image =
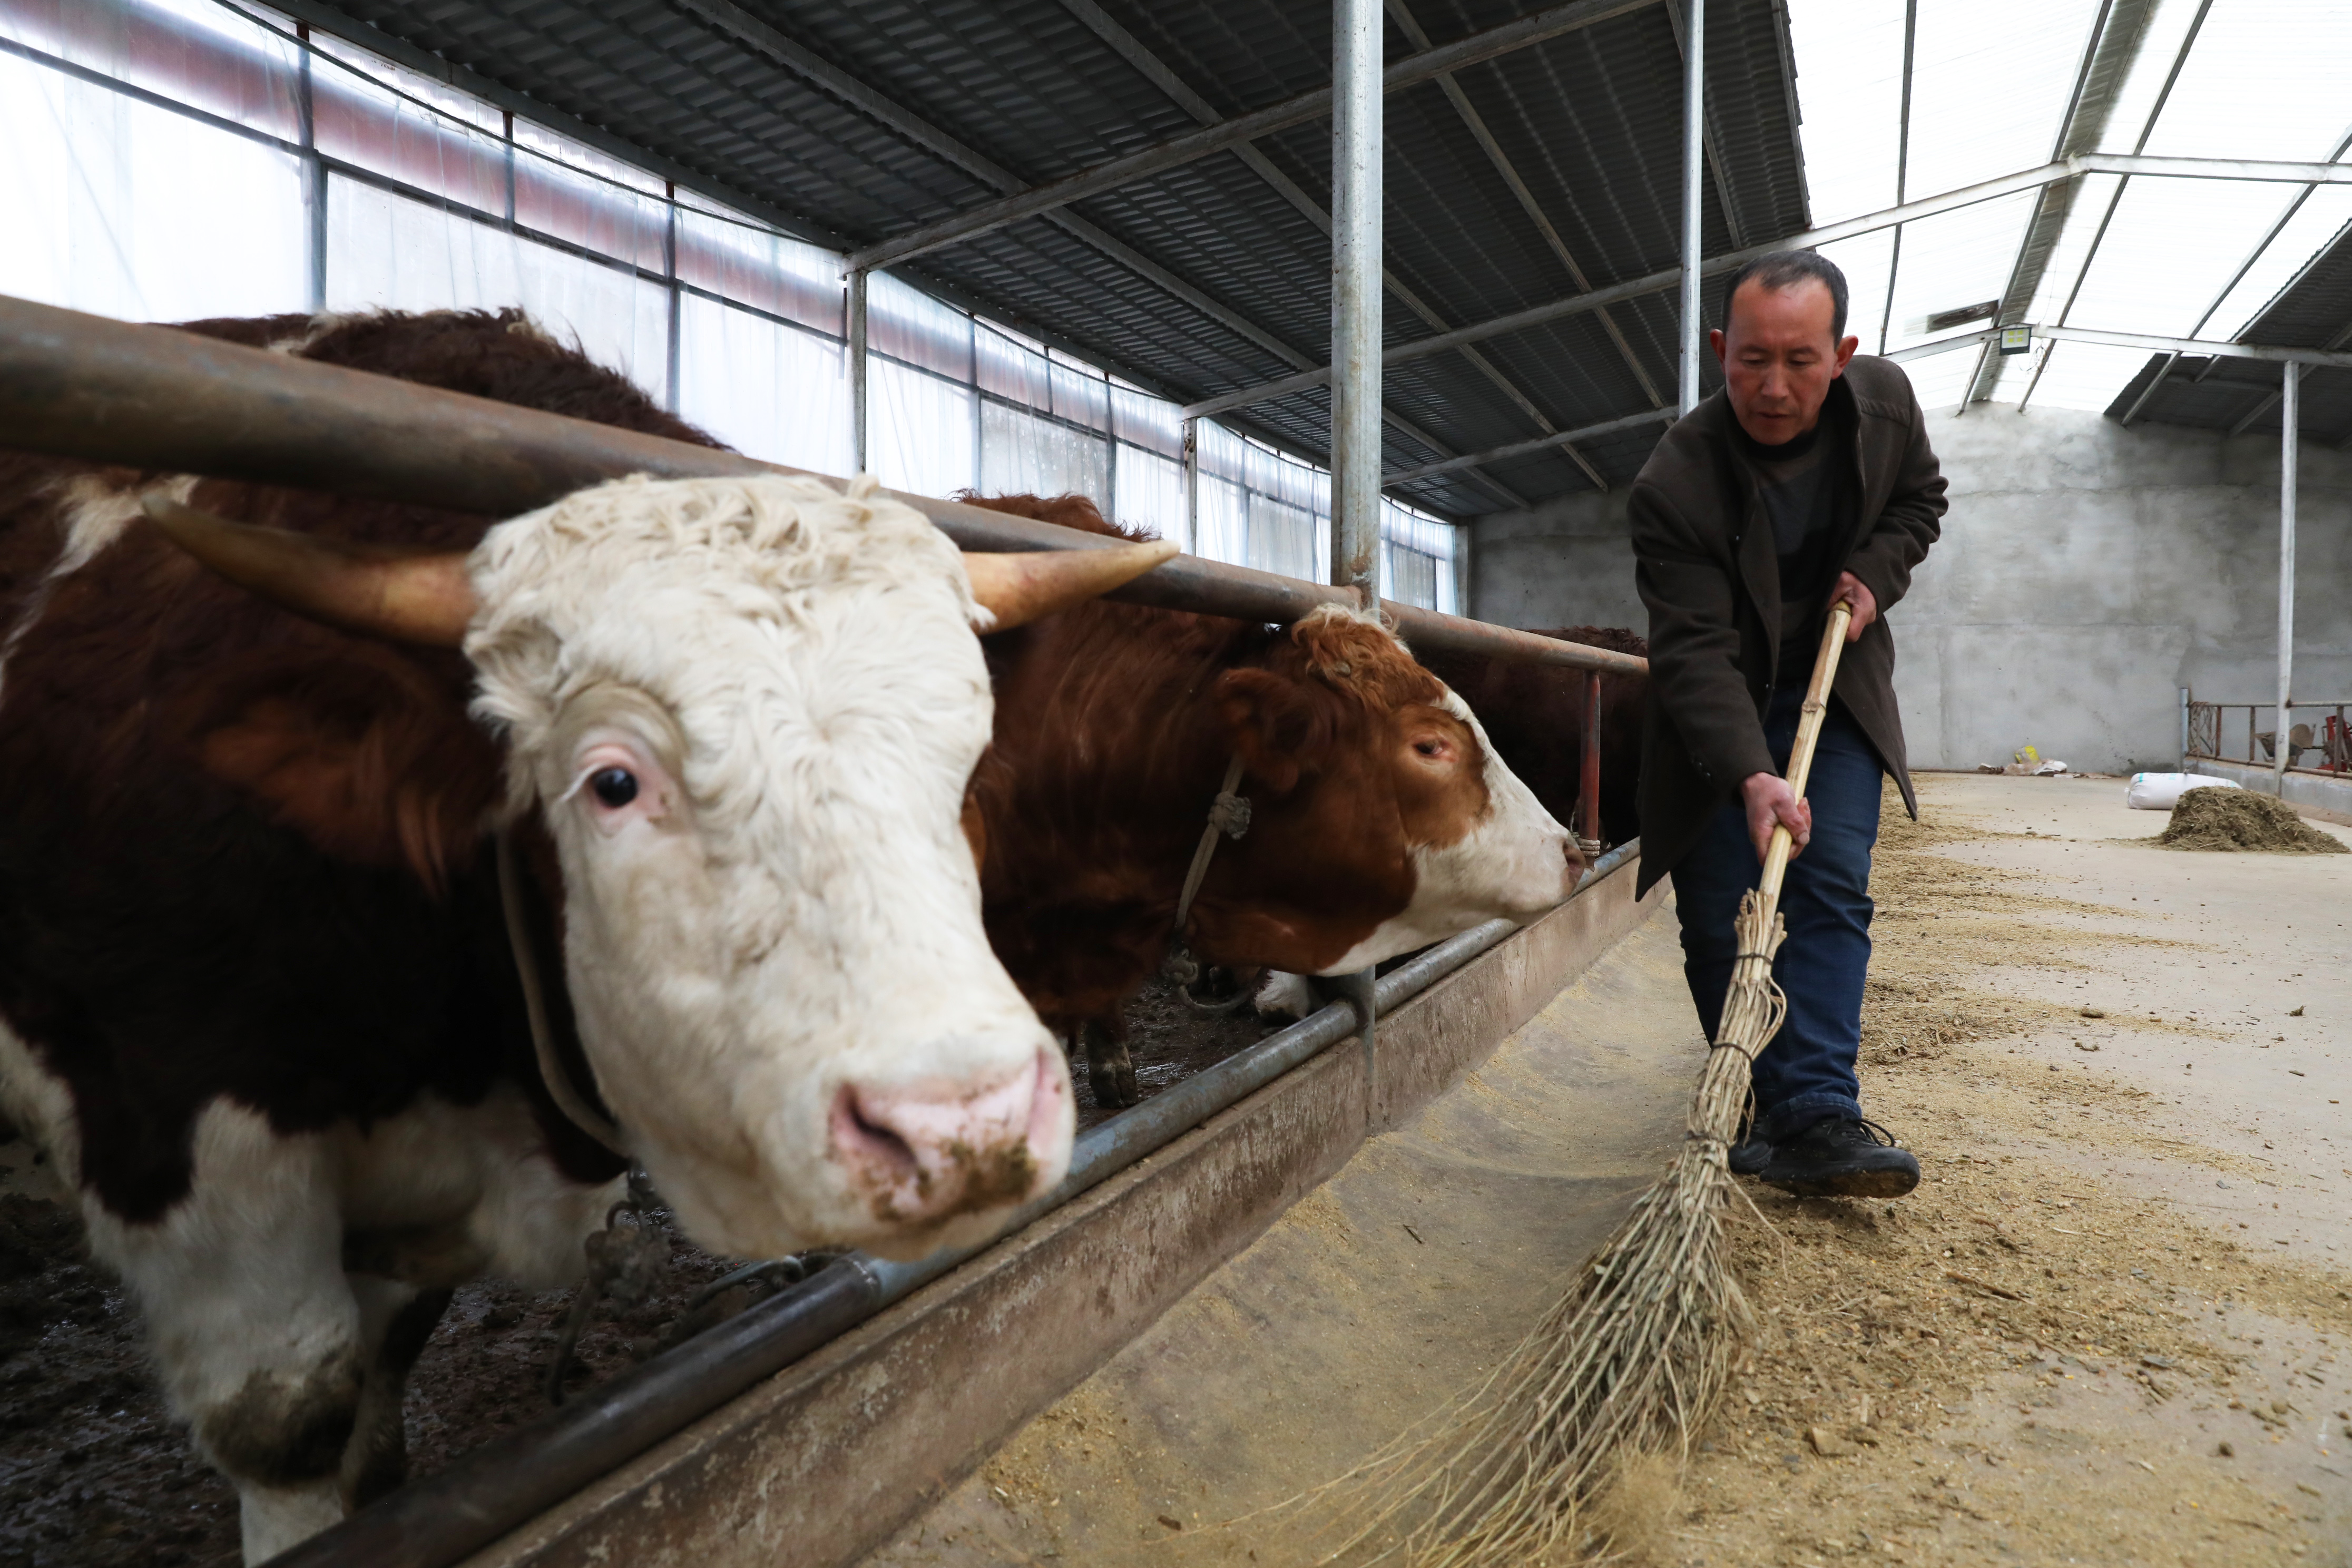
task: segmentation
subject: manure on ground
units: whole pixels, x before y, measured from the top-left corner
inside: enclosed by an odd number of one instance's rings
[[[2309,826],[2287,805],[2274,797],[2249,791],[2208,787],[2184,792],[2171,814],[2169,824],[2156,840],[2167,848],[2205,851],[2255,851],[2277,853],[2346,853],[2347,847],[2339,840]]]

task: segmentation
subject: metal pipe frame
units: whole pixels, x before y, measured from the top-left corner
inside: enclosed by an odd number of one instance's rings
[[[1674,407],[1660,407],[1641,413],[1489,449],[1388,474],[1383,479],[1384,485],[1399,485],[1473,464],[1495,462],[1530,455],[1560,447],[1573,441],[1591,439],[1653,423],[1670,422],[1680,416]]]
[[[853,468],[858,473],[870,471],[868,438],[868,273],[862,270],[850,273],[846,286],[845,329],[848,392],[851,406]]]
[[[1359,1030],[1359,1005],[1372,1014],[1389,1013],[1502,942],[1519,927],[1496,920],[1454,936],[1362,987],[1358,1005],[1340,1000],[1083,1133],[1076,1141],[1068,1174],[1054,1192],[1020,1209],[996,1241],[899,1264],[852,1254],[674,1349],[585,1392],[558,1409],[462,1455],[440,1471],[408,1484],[271,1561],[271,1568],[444,1568],[463,1559],[806,1354],[1178,1139]],[[1638,840],[1597,859],[1578,889],[1579,896],[1637,858]]]
[[[2195,159],[2093,153],[2012,174],[1710,258],[1699,268],[1703,277],[1728,271],[1759,256],[1784,248],[1811,248],[1946,213],[2090,173],[2128,174],[2151,177],[2205,178],[2318,184],[2352,183],[2352,164]],[[1392,366],[1673,289],[1683,280],[1683,269],[1677,267],[1391,348],[1384,362]],[[1214,396],[1182,409],[1186,417],[1211,416],[1324,384],[1330,379],[1328,366]]]
[[[2251,250],[2189,330],[2190,337],[2199,334],[2318,187],[2307,184],[2288,204],[2271,227]],[[2119,422],[2127,428],[2138,416],[2159,387],[2165,383],[2180,356],[2176,353],[2168,357]],[[2330,153],[2330,163],[2340,162],[2352,148],[2352,132],[2348,132]]]
[[[1220,112],[1093,0],[1059,0],[1066,9],[1174,103],[1205,126],[1223,123]],[[1279,169],[1256,146],[1244,142],[1231,150],[1258,177],[1327,236],[1332,231],[1330,213]],[[1547,431],[1555,428],[1523,391],[1483,355],[1473,355],[1472,363]],[[1383,267],[1382,279],[1391,292],[1435,329],[1447,330],[1448,324],[1413,291]],[[1383,412],[1387,424],[1445,458],[1454,455],[1451,447],[1392,412]],[[1486,473],[1473,472],[1471,479],[1509,506],[1526,508],[1528,500]],[[1310,363],[1307,355],[1293,351],[1285,357],[1295,365]],[[1587,473],[1599,484],[1600,476],[1587,466]]]
[[[2289,362],[2282,365],[2282,417],[2279,583],[2278,595],[2276,713],[2273,734],[2274,791],[2283,795],[2284,780],[2294,750],[2289,741],[2289,714],[2292,677],[2295,602],[2298,444],[2301,363]]]
[[[1382,498],[1381,420],[1383,282],[1382,198],[1384,96],[1381,77],[1384,29],[1380,0],[1332,0],[1333,105],[1331,153],[1331,338],[1335,376],[1331,404],[1331,583],[1352,591],[1366,608],[1378,606]]]
[[[2101,0],[2049,156],[2055,163],[2074,153],[2096,151],[2116,97],[2143,41],[2155,0]],[[2042,188],[2023,230],[1993,319],[1996,325],[2019,325],[2032,310],[2049,262],[2070,218],[2083,182],[2076,177]],[[1987,402],[2009,369],[2009,355],[1989,355],[1980,361],[1962,404]]]
[[[2143,153],[2179,80],[2210,10],[2213,0],[2200,0],[2199,7],[2184,35],[2164,82],[2132,150],[2135,154]],[[2126,174],[2118,178],[2096,228],[2084,256],[2055,324],[2064,325],[2081,293],[2132,177]],[[2046,348],[2040,356],[2018,405],[2021,410],[2029,405],[2055,348]]]
[[[1917,0],[1906,0],[1906,14],[1898,138],[1898,154],[1895,188],[1896,205],[1901,205],[1907,198],[1907,164],[1916,38]],[[1885,354],[1896,284],[1899,275],[1903,230],[1899,224],[1894,231],[1878,347],[1879,354]]]
[[[851,254],[850,267],[889,267],[945,245],[956,243],[1158,174],[1281,130],[1328,116],[1332,109],[1333,90],[1324,88],[1301,94],[1052,182],[926,225]],[[1392,91],[1646,7],[1661,0],[1576,0],[1400,60],[1383,71],[1384,90]],[[688,0],[698,7],[718,0]]]
[[[1454,72],[1439,74],[1436,82],[1528,218],[1580,290],[1591,290],[1591,280],[1480,113],[1470,101]],[[1597,312],[1602,329],[1653,405],[1664,405],[1665,400],[1622,330],[1608,311]],[[1388,11],[1419,50],[1433,47],[1405,0],[1387,0]],[[1664,7],[1670,16],[1675,14],[1670,4]],[[1448,330],[1432,319],[1431,325]]]
[[[1699,402],[1703,266],[1704,58],[1705,0],[1689,0],[1685,54],[1682,194],[1682,258],[1680,273],[1678,411],[1686,416]]]
[[[804,472],[741,456],[176,331],[0,297],[0,428],[16,448],[51,455],[446,508],[497,518],[526,511],[584,486],[637,472],[666,478]],[[1285,625],[1325,603],[1357,604],[1354,592],[1193,557],[1181,556],[1110,595],[1123,602]],[[1646,671],[1646,660],[1392,602],[1385,608],[1408,643],[1517,661],[1625,672]],[[982,552],[1113,547],[1114,541],[952,501],[901,495],[964,548]]]
[[[2055,341],[2141,349],[2174,354],[2242,359],[2310,366],[2352,369],[2352,353],[2335,345],[2352,340],[2352,328],[2341,334],[2327,348],[2306,349],[2179,338],[2026,323],[2033,333]],[[2000,328],[1988,328],[1898,350],[1885,356],[1898,363],[1924,358],[1989,342],[2000,336]],[[2274,393],[2261,407],[2267,408],[2278,396]]]

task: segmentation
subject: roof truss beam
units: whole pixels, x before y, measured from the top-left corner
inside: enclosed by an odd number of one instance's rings
[[[2053,148],[2052,161],[2096,150],[2105,134],[2113,109],[2144,43],[2156,0],[2103,0],[2098,19],[2087,42],[2072,94]],[[2044,187],[2022,237],[1995,320],[2003,325],[2021,322],[2032,309],[2050,261],[2070,218],[2083,182],[2078,176]],[[2010,356],[1988,355],[1974,378],[1967,402],[1989,400],[2007,369]]]
[[[1143,43],[1093,0],[1061,0],[1064,8],[1173,102],[1205,126],[1223,123],[1220,113]],[[1328,211],[1253,145],[1244,142],[1234,149],[1241,161],[1328,237],[1331,226]],[[1474,355],[1473,363],[1547,432],[1555,428],[1528,396],[1482,355]],[[1428,305],[1384,268],[1384,285],[1432,326],[1445,327]],[[1396,429],[1452,461],[1451,447],[1386,408],[1383,419]],[[1527,500],[1488,475],[1474,474],[1469,478],[1509,505],[1525,508]],[[1606,489],[1605,481],[1579,456],[1580,465],[1598,487]]]
[[[2293,183],[2352,184],[2352,164],[2200,159],[2096,153],[2084,154],[1710,258],[1701,266],[1703,276],[1725,273],[1757,257],[1782,248],[1811,248],[2005,196],[2089,173]],[[1384,364],[1402,363],[1673,289],[1680,282],[1680,268],[1671,268],[1508,314],[1387,350]],[[1186,417],[1208,416],[1320,385],[1329,379],[1328,366],[1239,390],[1186,407]]]
[[[1523,441],[1384,475],[1383,485],[1400,485],[1475,464],[1484,464],[1535,455],[1563,447],[1573,441],[1596,438],[1655,423],[1669,423],[1679,416],[1674,407],[1661,407],[1571,430],[1556,432],[1534,439]]]
[[[2163,85],[2148,114],[2133,149],[2135,153],[2144,153],[2210,12],[2213,0],[2201,0],[2179,47]],[[2116,180],[2094,235],[2076,270],[2075,277],[2055,322],[2063,326],[2078,300],[2131,179],[2128,174]],[[2051,350],[2043,351],[2018,405],[2021,409],[2029,404],[2050,361]],[[2201,318],[2190,335],[2203,325]]]
[[[1019,175],[728,0],[673,0],[676,5],[723,36],[794,73],[981,182],[1008,194],[1028,189]],[[1044,216],[1074,237],[1284,362],[1305,368],[1313,358],[1075,213],[1053,211]],[[1385,422],[1427,448],[1450,457],[1452,449],[1401,416],[1384,410]],[[1526,506],[1525,498],[1481,475],[1480,482],[1511,505]]]
[[[1327,86],[1224,121],[1138,152],[893,237],[851,255],[851,267],[870,269],[897,264],[935,248],[965,240],[1178,167],[1291,126],[1328,116],[1332,93]],[[1656,4],[1660,0],[1575,0],[1392,63],[1383,71],[1383,89],[1390,92]],[[697,7],[724,0],[688,0]]]
[[[2191,339],[2062,326],[2042,326],[2025,323],[2035,335],[2052,340],[2218,359],[2229,358],[2336,369],[2352,369],[2352,352],[2344,352],[2344,345],[2352,340],[2352,328],[2347,328],[2323,348],[2305,348]],[[1886,356],[1898,362],[1924,358],[1989,342],[2003,329],[1988,328],[1899,350]]]

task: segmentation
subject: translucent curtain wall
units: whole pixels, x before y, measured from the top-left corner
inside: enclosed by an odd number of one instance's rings
[[[715,438],[762,458],[838,476],[853,468],[842,258],[339,39],[301,39],[289,18],[231,0],[0,0],[0,292],[135,321],[378,309],[521,308],[537,326],[621,373]],[[1091,364],[877,274],[868,288],[868,464],[887,485],[919,494],[1085,494],[1126,528],[1181,538],[1186,510],[1180,411]],[[1329,553],[1328,474],[1205,420],[1200,426],[1198,552],[1318,581]],[[1456,606],[1452,526],[1390,502],[1384,510],[1383,594],[1444,610]]]

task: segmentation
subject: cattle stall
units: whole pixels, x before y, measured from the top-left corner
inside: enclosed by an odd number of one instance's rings
[[[1084,1132],[1071,1175],[1017,1237],[956,1267],[841,1262],[415,1489],[393,1495],[296,1554],[449,1562],[537,1519],[567,1542],[644,1527],[643,1503],[680,1494],[662,1456],[726,1427],[713,1457],[794,1427],[793,1415],[743,1425],[742,1379],[761,1377],[822,1438],[842,1390],[879,1366],[980,1373],[950,1433],[882,1421],[848,1447],[887,1494],[771,1544],[836,1556],[1079,1374],[1380,1129],[1456,1075],[1654,903],[1631,899],[1636,825],[1622,790],[1645,667],[1636,641],[1536,635],[1474,617],[1473,518],[1630,481],[1659,431],[1713,382],[1696,317],[1741,258],[1810,230],[1786,6],[1591,0],[1531,6],[1210,4],[1192,13],[1119,13],[1084,0],[930,0],[898,22],[860,8],[381,0],[110,0],[87,9],[0,0],[0,68],[68,107],[29,118],[28,156],[82,170],[58,232],[126,231],[152,188],[96,170],[173,127],[189,200],[250,216],[238,245],[184,247],[158,284],[152,245],[1,289],[48,301],[0,305],[0,412],[11,446],[145,468],[507,517],[614,475],[874,474],[968,552],[1100,550],[1107,542],[937,496],[1066,489],[1094,496],[1111,522],[1181,541],[1188,553],[1111,595],[1129,605],[1284,627],[1326,606],[1379,605],[1414,650],[1490,674],[1534,746],[1556,712],[1587,719],[1544,763],[1592,873],[1561,909],[1517,933],[1481,927],[1391,971],[1340,980],[1342,999]],[[194,336],[137,332],[104,317],[173,317],[307,310],[321,324],[382,306],[513,305],[642,385],[660,410],[749,456],[586,426]],[[1117,1271],[1118,1215],[1190,1217],[1162,1271],[1114,1289],[1116,1311],[1072,1317],[1060,1362],[1026,1366],[1017,1341],[976,1347],[937,1337],[971,1302],[1078,1288],[1067,1248]],[[86,103],[120,107],[137,135],[62,135]],[[714,1481],[711,1524],[749,1494]],[[1204,1219],[1202,1191],[1243,1194]]]
[[[626,1470],[788,1368],[810,1365],[800,1403],[835,1401],[841,1374],[820,1353],[871,1321],[885,1320],[869,1339],[902,1357],[973,1290],[1096,1289],[1093,1275],[1055,1261],[1046,1236],[1059,1227],[1117,1229],[1085,1202],[1112,1184],[1122,1205],[1200,1205],[1199,1183],[1243,1181],[1261,1195],[1195,1224],[1194,1241],[1170,1252],[1121,1310],[1069,1340],[1071,1362],[1003,1388],[998,1405],[953,1427],[965,1446],[973,1420],[1007,1431],[1237,1246],[1364,1137],[1429,1099],[1657,901],[1631,898],[1632,842],[1595,858],[1576,900],[1528,932],[1498,920],[1444,942],[1286,1026],[1086,1131],[1062,1184],[1025,1209],[1006,1239],[900,1265],[851,1254],[517,1431],[401,1489],[280,1561],[457,1563],[532,1523],[600,1479]],[[0,407],[24,448],[123,465],[501,513],[620,474],[728,474],[770,468],[716,451],[158,329],[131,327],[15,300],[0,300]],[[1128,601],[1281,623],[1347,591],[1182,556],[1116,593]],[[1641,658],[1396,605],[1401,634],[1432,652],[1564,668],[1597,681],[1642,672]],[[907,498],[970,550],[1101,549],[1102,539],[961,503]],[[912,1467],[924,1438],[884,1419],[856,1442],[836,1445],[814,1406],[795,1419],[834,1462],[895,1453]],[[643,1530],[641,1486],[590,1512],[591,1531]],[[1588,837],[1598,837],[1599,730],[1588,725],[1580,755]],[[856,1540],[876,1521],[846,1516],[824,1520],[824,1541]],[[1360,1110],[1332,1128],[1333,1073],[1351,1079],[1336,1101]]]

